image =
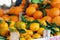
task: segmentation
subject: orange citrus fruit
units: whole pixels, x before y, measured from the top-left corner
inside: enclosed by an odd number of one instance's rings
[[[9,10],[9,14],[14,14],[14,11],[15,7],[11,7]]]
[[[58,3],[56,4],[52,6],[60,9],[60,3]]]
[[[54,23],[58,26],[60,26],[60,16],[55,17],[52,21],[52,23]]]
[[[10,17],[8,15],[5,15],[1,17],[6,21],[10,20]]]
[[[36,20],[32,17],[27,17],[26,19],[29,21],[33,21]]]
[[[15,15],[19,15],[19,12],[20,14],[23,10],[23,9],[19,7],[15,7],[15,12],[14,13]]]
[[[50,16],[46,16],[41,19],[44,20],[50,23],[52,22],[52,18]]]
[[[47,16],[49,16],[50,9],[46,9]]]
[[[31,16],[36,12],[36,9],[33,7],[28,7],[26,10],[26,15]]]
[[[43,17],[43,13],[40,11],[36,11],[33,16],[35,19],[39,19]]]
[[[52,6],[58,3],[60,3],[60,0],[52,0],[51,3]]]
[[[59,16],[60,12],[60,10],[57,8],[52,8],[48,14],[50,15],[48,16],[54,17]]]
[[[0,9],[0,17],[4,15],[4,10],[2,9]]]
[[[18,21],[18,16],[10,16],[10,20],[14,21]]]
[[[33,7],[38,8],[38,4],[30,4],[29,7]]]

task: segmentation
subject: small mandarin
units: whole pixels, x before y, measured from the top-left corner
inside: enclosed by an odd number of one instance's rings
[[[49,13],[49,16],[54,17],[59,16],[60,12],[60,10],[57,8],[52,8]]]
[[[41,19],[44,20],[50,23],[52,22],[52,18],[50,16],[46,16]]]
[[[35,19],[39,19],[43,17],[43,13],[40,11],[36,11],[33,16]]]
[[[30,4],[29,7],[35,7],[37,9],[38,8],[38,4]]]
[[[26,15],[31,16],[35,13],[36,9],[33,7],[28,7],[26,10]]]
[[[58,17],[54,17],[52,21],[52,23],[54,23],[58,26],[60,26],[60,16],[56,16]]]

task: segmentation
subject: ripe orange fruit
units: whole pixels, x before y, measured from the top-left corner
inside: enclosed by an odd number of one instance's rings
[[[46,9],[47,16],[49,16],[50,9]]]
[[[52,6],[60,9],[60,3],[58,3],[56,4]]]
[[[48,0],[44,0],[43,3],[44,4],[46,4],[50,1]]]
[[[35,7],[37,9],[38,8],[38,4],[30,4],[29,7]]]
[[[0,20],[4,20],[1,16],[0,19]]]
[[[8,15],[5,15],[1,17],[6,21],[10,20],[10,19]]]
[[[26,15],[31,16],[36,12],[36,9],[33,7],[28,7],[26,10]]]
[[[24,15],[25,19],[26,18],[30,17],[28,15]]]
[[[10,20],[14,21],[18,21],[18,16],[10,16]]]
[[[52,21],[52,23],[54,23],[58,26],[60,26],[60,16],[55,17]]]
[[[15,7],[15,12],[14,13],[15,15],[19,15],[19,12],[20,14],[23,10],[23,9],[19,7]]]
[[[2,9],[0,9],[0,17],[4,15],[4,10]]]
[[[15,7],[11,7],[9,10],[9,14],[14,14],[14,11]]]
[[[43,13],[40,11],[36,11],[33,16],[35,19],[39,19],[43,17]]]
[[[20,15],[18,14],[20,13],[24,10],[22,8],[18,6],[19,7],[11,7],[9,11],[9,15],[10,14]]]
[[[59,16],[60,12],[60,10],[57,8],[52,8],[48,14],[50,15],[48,16],[54,17]]]
[[[51,3],[52,6],[58,3],[60,3],[60,0],[52,0]]]
[[[26,19],[29,21],[33,21],[36,20],[32,17],[27,17]]]
[[[46,16],[41,19],[44,20],[50,23],[52,22],[52,18],[50,16]]]

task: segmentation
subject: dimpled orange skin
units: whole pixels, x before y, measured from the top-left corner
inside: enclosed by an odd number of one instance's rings
[[[40,11],[36,11],[33,16],[35,19],[39,19],[43,17],[43,13]]]
[[[41,19],[44,20],[50,23],[52,22],[52,18],[50,16],[46,16]]]
[[[60,10],[57,8],[52,8],[48,14],[50,15],[48,16],[54,17],[59,16],[60,12]]]
[[[28,7],[26,10],[26,15],[31,16],[36,12],[36,9],[33,7]]]
[[[60,16],[55,17],[52,21],[52,23],[54,23],[58,26],[60,26]]]

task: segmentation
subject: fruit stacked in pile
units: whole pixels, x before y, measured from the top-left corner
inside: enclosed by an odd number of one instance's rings
[[[25,10],[25,15],[23,15],[26,18],[26,20],[28,20],[28,22],[27,21],[25,21],[25,18],[24,21],[22,20],[24,22],[27,24],[27,26],[28,27],[27,30],[26,30],[26,28],[24,29],[27,31],[31,30],[32,32],[29,33],[32,33],[33,32],[33,35],[32,36],[26,32],[27,33],[22,36],[22,33],[21,36],[22,38],[26,38],[25,35],[30,35],[30,37],[31,37],[35,39],[36,38],[42,37],[43,35],[42,35],[37,32],[45,29],[51,30],[51,36],[59,36],[60,35],[60,29],[59,28],[60,28],[60,9],[59,6],[60,6],[60,0],[52,0],[53,1],[45,0],[45,1],[40,1],[40,0],[31,0],[31,3],[28,5],[28,7],[26,8],[26,10]],[[42,20],[44,20],[47,25],[47,26],[43,25],[45,23],[41,24]],[[39,34],[39,37],[37,36],[35,37],[35,35],[38,35]],[[37,21],[36,20],[39,20],[40,21],[40,23]],[[41,25],[38,27],[38,25]],[[42,33],[43,31],[41,32]],[[31,23],[30,23],[31,22]],[[32,25],[32,26],[31,25]],[[37,26],[36,26],[37,25]],[[39,28],[39,29],[38,29]],[[27,37],[28,38],[28,37]],[[27,40],[27,39],[26,40]]]
[[[60,0],[51,0],[53,1],[49,0],[30,0],[32,1],[28,4],[27,4],[25,9],[24,8],[25,6],[24,5],[26,0],[23,2],[22,3],[20,6],[15,7],[11,7],[7,13],[5,14],[4,15],[4,10],[0,9],[0,31],[1,29],[0,34],[1,35],[0,38],[3,39],[3,38],[6,39],[4,37],[7,37],[8,40],[11,40],[9,39],[10,35],[11,30],[12,32],[15,31],[20,33],[20,40],[31,40],[41,38],[43,37],[43,34],[44,30],[51,30],[51,36],[59,36],[60,34]],[[20,17],[21,19],[19,22],[19,13],[23,12],[21,11],[24,11],[24,14]],[[3,37],[1,36],[5,36]],[[23,10],[23,9],[24,9],[24,10]]]

